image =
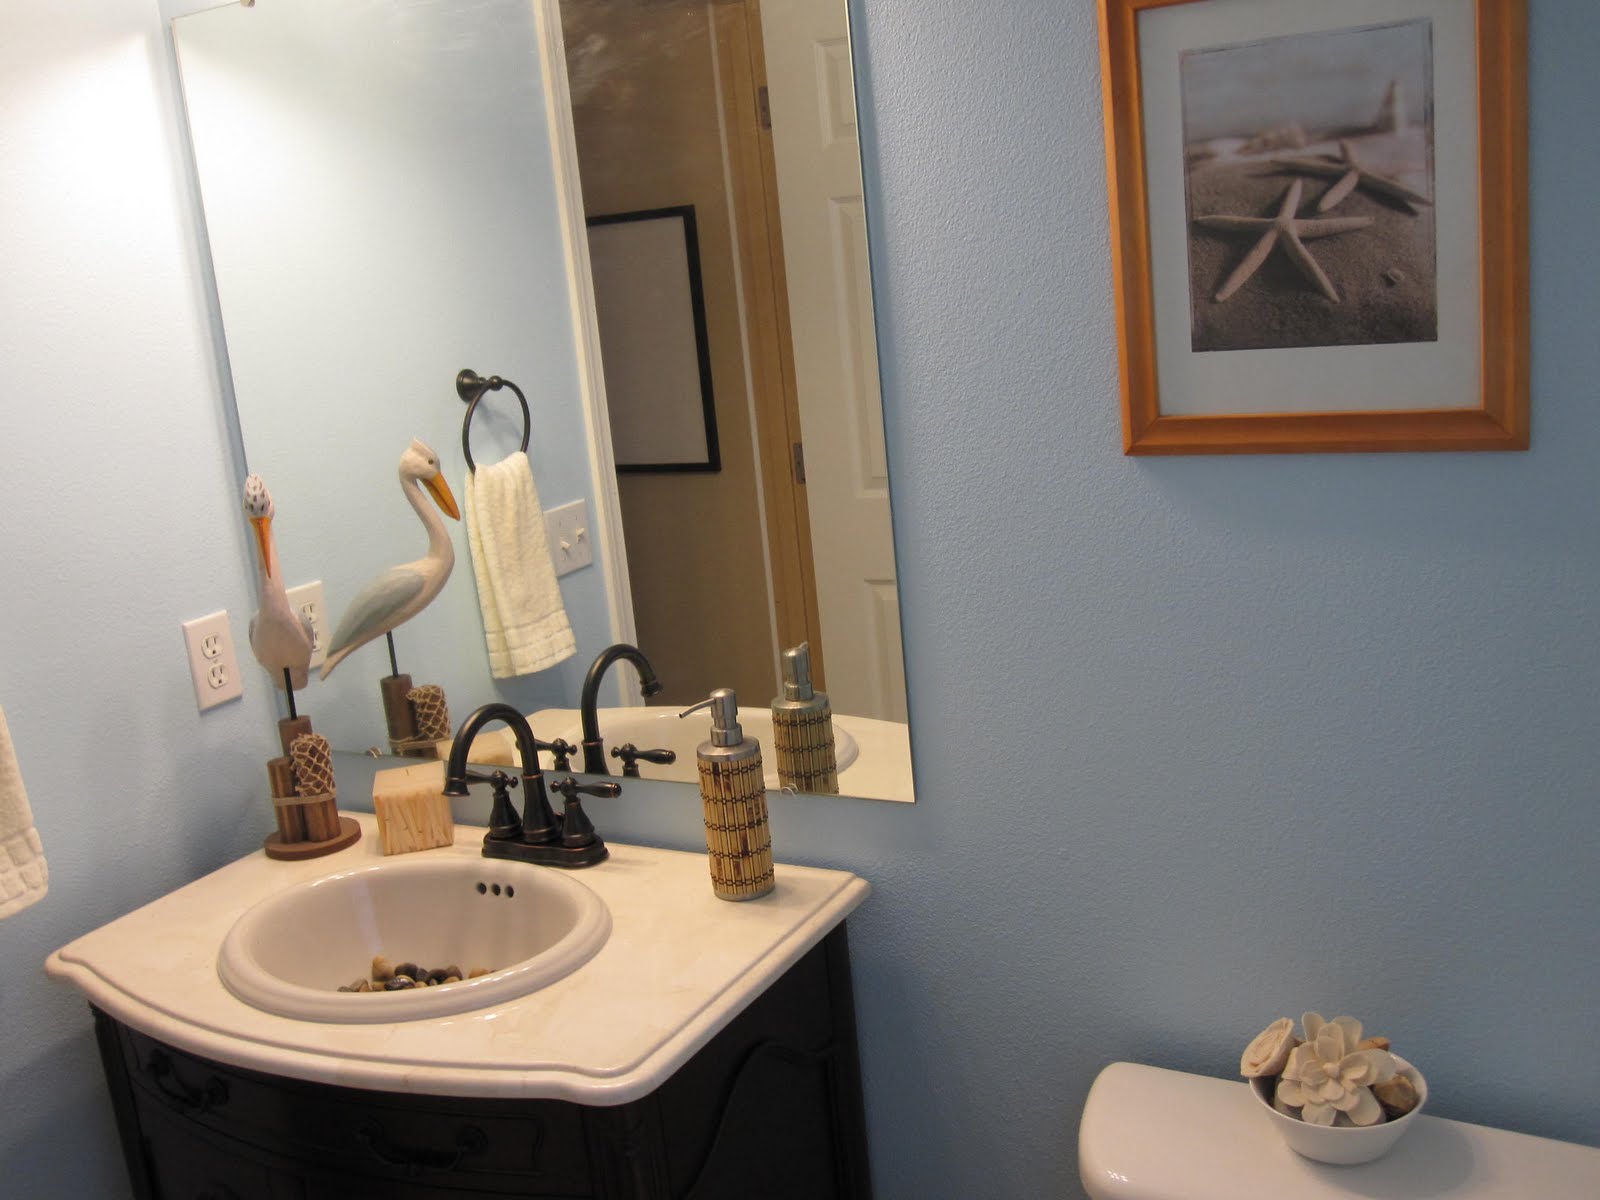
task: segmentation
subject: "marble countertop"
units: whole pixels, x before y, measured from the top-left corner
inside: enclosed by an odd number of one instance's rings
[[[604,948],[578,971],[539,991],[491,1009],[390,1024],[339,1025],[289,1019],[257,1010],[232,995],[217,978],[216,957],[223,938],[242,912],[286,886],[374,862],[382,857],[371,814],[346,813],[362,825],[363,839],[343,852],[302,862],[274,861],[258,851],[77,939],[48,957],[46,972],[79,988],[92,1003],[123,1023],[170,1045],[222,1063],[298,1079],[376,1090],[455,1096],[553,1098],[594,1105],[626,1104],[653,1091],[862,902],[871,890],[865,880],[847,872],[778,864],[776,890],[763,899],[739,904],[718,900],[711,891],[705,855],[612,843],[610,860],[571,875],[602,898],[611,910],[614,928]],[[458,824],[455,845],[419,853],[478,857],[483,829]]]

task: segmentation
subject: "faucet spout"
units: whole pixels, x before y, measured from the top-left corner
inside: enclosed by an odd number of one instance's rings
[[[599,731],[597,712],[599,690],[606,671],[618,660],[628,660],[639,672],[641,697],[648,697],[659,692],[662,687],[649,661],[636,646],[620,642],[603,650],[592,663],[582,689],[580,707],[584,772],[593,774],[607,775],[603,742]]]
[[[444,794],[457,797],[469,795],[467,764],[471,745],[478,733],[490,722],[502,720],[512,731],[518,744],[524,800],[524,813],[519,821],[502,789],[497,789],[489,823],[488,838],[497,841],[519,840],[531,844],[544,843],[560,837],[560,831],[550,807],[538,756],[537,741],[525,717],[509,704],[497,702],[481,706],[465,720],[455,736],[446,768]]]

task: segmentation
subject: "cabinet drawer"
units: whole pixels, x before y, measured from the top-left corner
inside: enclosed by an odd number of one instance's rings
[[[164,1110],[141,1112],[140,1121],[157,1196],[164,1200],[283,1200],[295,1194],[290,1180],[275,1177],[270,1168],[243,1155],[243,1147],[198,1131],[192,1124]]]
[[[589,1182],[581,1112],[576,1106],[556,1101],[492,1101],[379,1093],[271,1077],[219,1064],[173,1049],[131,1030],[121,1030],[124,1057],[138,1097],[139,1109],[186,1121],[293,1162],[399,1182],[424,1180],[443,1186],[467,1185],[480,1191],[527,1194],[530,1186],[547,1196],[588,1195]]]

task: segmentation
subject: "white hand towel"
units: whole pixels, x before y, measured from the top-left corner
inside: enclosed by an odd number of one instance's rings
[[[0,709],[0,918],[10,916],[43,898],[47,891],[48,870],[41,843],[35,828],[22,778],[15,756],[4,712]]]
[[[544,519],[527,454],[519,451],[497,463],[469,472],[464,491],[467,532],[492,673],[497,679],[543,671],[576,653],[575,639],[564,606],[548,546]]]

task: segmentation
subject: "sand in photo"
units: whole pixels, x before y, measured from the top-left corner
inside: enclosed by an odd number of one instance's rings
[[[1421,20],[1281,38],[1187,52],[1181,60],[1193,350],[1208,351],[1437,341],[1437,274],[1433,209],[1432,22]]]

